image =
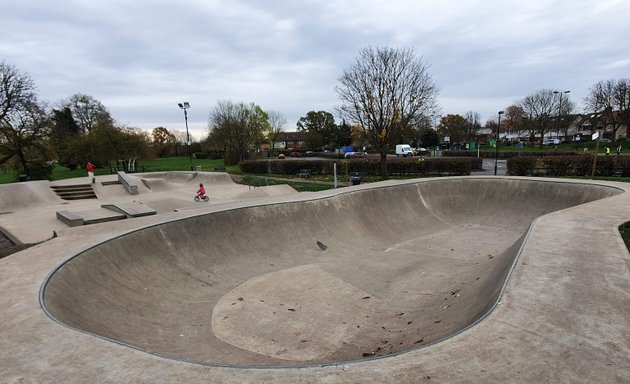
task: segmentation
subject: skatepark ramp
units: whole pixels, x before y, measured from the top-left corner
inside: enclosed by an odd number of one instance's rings
[[[386,183],[295,197],[294,201],[229,209],[146,227],[96,245],[68,259],[51,274],[41,289],[41,304],[52,318],[74,329],[158,355],[202,364],[237,366],[295,366],[333,364],[395,354],[435,343],[474,325],[494,308],[532,223],[539,216],[621,193],[615,188],[592,184],[509,178],[468,178],[425,179],[396,184]]]

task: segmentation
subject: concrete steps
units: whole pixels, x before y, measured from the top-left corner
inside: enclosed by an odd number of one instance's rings
[[[92,184],[79,184],[77,185],[55,186],[51,186],[51,189],[61,198],[65,200],[94,199],[98,198],[97,197],[91,185]]]

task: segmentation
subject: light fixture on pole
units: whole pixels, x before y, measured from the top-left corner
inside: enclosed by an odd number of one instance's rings
[[[187,118],[187,109],[191,107],[190,106],[189,102],[185,102],[181,103],[178,103],[178,106],[184,111],[185,121],[187,140],[188,152],[189,156],[190,168],[191,172],[193,169],[192,163],[191,148],[191,144],[188,127]]]
[[[570,93],[570,90],[559,92],[561,91],[553,91],[554,94],[559,94],[559,104],[558,108],[557,125],[557,132],[556,136],[557,138],[559,137],[560,127],[561,110],[562,100],[562,95]]]
[[[496,135],[495,148],[495,157],[494,174],[496,177],[497,173],[498,153],[499,131],[500,129],[501,116],[504,112],[505,111],[499,111],[498,114],[498,119]]]

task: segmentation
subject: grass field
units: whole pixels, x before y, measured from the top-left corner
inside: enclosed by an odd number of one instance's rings
[[[137,172],[170,171],[185,171],[191,169],[191,163],[188,157],[170,157],[168,158],[159,158],[149,161],[139,161],[136,167]],[[72,170],[60,165],[56,165],[53,169],[52,176],[52,180],[58,180],[72,178],[87,177],[87,172],[83,166],[79,168]],[[208,159],[196,159],[192,158],[192,164],[193,170],[199,165],[203,171],[211,171],[215,168],[220,168],[225,167],[223,159],[214,160]],[[18,181],[18,175],[8,170],[0,170],[0,183],[10,183]],[[95,175],[104,175],[111,174],[111,169],[108,166],[95,169]],[[226,167],[226,171],[233,174],[240,174],[240,169],[237,165]]]

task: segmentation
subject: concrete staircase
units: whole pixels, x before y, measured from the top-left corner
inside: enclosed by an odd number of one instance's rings
[[[51,187],[59,197],[65,200],[94,199],[98,198],[97,197],[91,185],[92,184],[76,184],[78,185],[51,186]]]

